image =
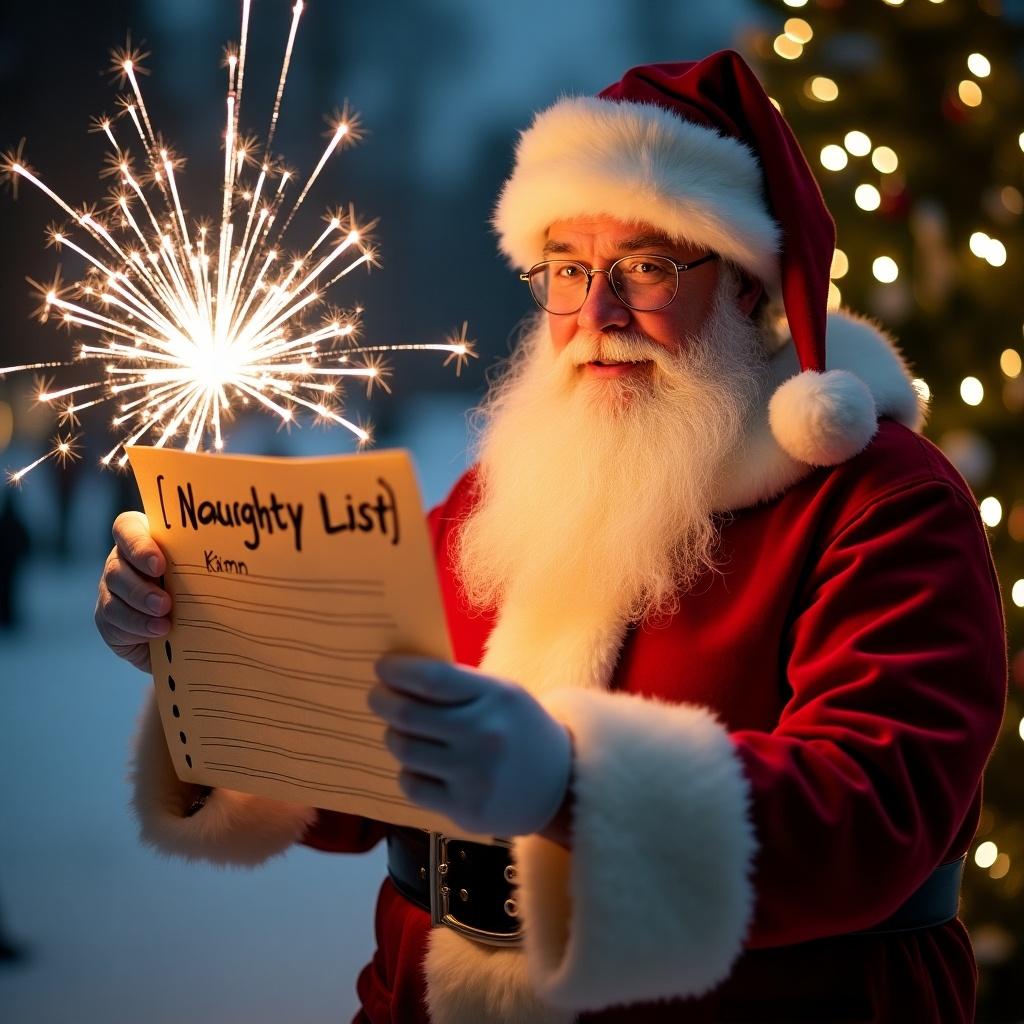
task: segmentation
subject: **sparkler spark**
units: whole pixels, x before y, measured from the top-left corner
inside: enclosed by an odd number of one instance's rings
[[[47,245],[74,253],[86,266],[78,282],[30,282],[40,296],[39,317],[96,339],[78,341],[76,358],[0,367],[0,375],[100,362],[104,376],[99,379],[62,388],[40,387],[38,400],[58,407],[61,423],[73,428],[81,411],[110,402],[117,407],[111,423],[121,437],[100,463],[124,466],[127,446],[145,441],[161,447],[180,437],[187,451],[224,448],[222,425],[239,405],[256,404],[289,426],[303,409],[319,422],[342,425],[366,445],[371,430],[343,415],[339,403],[341,385],[350,377],[389,391],[385,352],[441,350],[458,373],[474,352],[465,327],[441,343],[363,345],[359,340],[361,308],[348,313],[327,306],[327,290],[357,268],[379,265],[369,233],[376,222],[360,224],[352,208],[328,210],[323,231],[301,256],[286,257],[281,246],[291,224],[330,158],[360,137],[358,119],[346,107],[328,120],[327,144],[305,181],[271,152],[303,4],[296,1],[265,141],[239,132],[251,0],[242,0],[241,43],[224,51],[227,85],[219,222],[191,221],[182,204],[178,180],[185,162],[154,129],[139,83],[146,54],[129,44],[112,52],[111,70],[126,91],[118,100],[118,114],[94,118],[89,129],[104,136],[109,149],[100,176],[117,178],[101,213],[96,205],[72,206],[40,179],[23,157],[23,143],[3,155],[0,168],[14,189],[24,180],[46,195],[68,220],[47,227]],[[58,434],[49,452],[8,476],[15,484],[42,462],[77,458],[75,438]],[[310,319],[319,307],[328,310],[315,328]]]

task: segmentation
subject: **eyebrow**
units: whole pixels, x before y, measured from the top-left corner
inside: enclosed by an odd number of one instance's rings
[[[647,233],[638,235],[624,240],[617,244],[616,248],[622,251],[635,252],[655,248],[672,248],[674,243],[668,236],[657,233]],[[569,243],[549,239],[545,244],[542,251],[543,255],[560,254],[570,254],[575,251],[573,246]]]

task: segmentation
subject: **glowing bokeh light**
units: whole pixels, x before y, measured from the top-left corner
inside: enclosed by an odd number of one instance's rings
[[[838,86],[834,80],[823,76],[817,76],[810,79],[805,88],[805,93],[812,98],[821,102],[831,102],[837,99],[839,94]]]
[[[1024,367],[1024,363],[1020,354],[1017,350],[1009,348],[1002,351],[1000,357],[1000,368],[1005,376],[1010,379],[1015,379],[1020,376]]]
[[[989,496],[982,500],[979,505],[979,509],[982,520],[986,526],[993,528],[1001,522],[1003,513],[1001,503],[995,497]]]
[[[1011,862],[1009,855],[1004,852],[999,852],[989,872],[991,878],[998,880],[1004,877],[1008,874],[1010,868]]]
[[[976,865],[982,869],[986,869],[992,866],[998,855],[998,848],[994,842],[990,841],[985,841],[977,847],[974,857]]]
[[[822,164],[827,170],[834,171],[839,171],[845,168],[848,163],[848,157],[846,151],[841,147],[835,144],[829,144],[822,149],[820,155],[820,160]]]
[[[789,18],[784,25],[784,34],[795,42],[805,46],[813,38],[813,30],[810,24],[805,20],[801,18]]]
[[[860,157],[865,156],[871,151],[872,145],[870,137],[865,133],[859,130],[855,130],[847,133],[844,139],[844,145],[848,152],[852,155]]]
[[[961,102],[966,106],[974,108],[980,105],[983,99],[983,94],[979,85],[973,80],[965,79],[960,82],[958,86],[958,95]]]
[[[890,147],[880,146],[875,148],[872,154],[872,164],[880,173],[887,174],[895,172],[899,163],[897,155]]]
[[[783,34],[776,37],[773,44],[774,51],[781,57],[788,60],[794,60],[799,58],[802,54],[804,46],[787,35]]]
[[[899,268],[895,261],[891,257],[883,256],[875,259],[872,264],[872,272],[875,279],[882,283],[892,283],[896,281],[899,275]]]
[[[870,184],[860,184],[855,191],[855,201],[857,206],[864,211],[870,212],[878,209],[881,203],[881,195],[878,189],[874,186]]]
[[[969,376],[962,380],[960,387],[960,395],[965,404],[972,406],[976,406],[980,405],[984,398],[984,388],[981,382],[977,377]]]
[[[971,73],[977,77],[982,78],[988,77],[991,72],[991,65],[989,60],[982,54],[976,52],[969,55],[967,59],[967,65]]]

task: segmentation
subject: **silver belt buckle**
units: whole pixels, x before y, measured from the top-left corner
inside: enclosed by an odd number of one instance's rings
[[[445,926],[478,942],[496,946],[508,947],[521,945],[523,930],[521,925],[514,933],[499,933],[477,928],[460,921],[452,912],[451,891],[446,879],[449,870],[448,855],[448,837],[440,833],[430,831],[430,862],[429,867],[431,919],[432,926]],[[495,844],[511,849],[511,842],[495,838]]]

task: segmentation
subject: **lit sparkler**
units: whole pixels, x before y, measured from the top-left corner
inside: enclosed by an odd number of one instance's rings
[[[333,119],[324,151],[292,200],[298,181],[271,153],[303,2],[295,3],[265,143],[240,135],[239,124],[245,74],[251,0],[242,0],[240,45],[226,51],[227,91],[219,228],[189,221],[177,185],[182,162],[155,131],[139,83],[145,54],[129,47],[114,52],[112,70],[129,89],[116,116],[96,118],[92,127],[110,142],[105,176],[119,177],[106,216],[89,205],[75,209],[47,185],[23,159],[21,146],[3,156],[3,171],[15,189],[22,179],[44,193],[71,220],[48,229],[47,244],[72,251],[86,263],[86,276],[68,287],[58,275],[48,284],[31,283],[41,293],[40,320],[55,318],[65,327],[93,332],[96,342],[80,341],[75,359],[0,367],[0,376],[19,371],[56,369],[91,360],[104,365],[101,379],[56,389],[41,385],[37,398],[59,409],[62,423],[73,428],[81,411],[112,401],[117,408],[111,424],[122,436],[100,462],[124,466],[127,446],[142,442],[161,447],[181,436],[187,451],[224,447],[222,425],[238,403],[254,403],[290,424],[303,408],[321,421],[341,425],[366,444],[370,432],[341,413],[338,392],[347,377],[387,388],[382,353],[406,350],[442,350],[458,372],[474,352],[465,327],[438,344],[362,345],[358,342],[360,309],[344,312],[326,305],[327,290],[358,267],[378,265],[376,251],[352,210],[328,212],[323,231],[301,256],[285,257],[281,241],[330,157],[359,137],[358,119],[343,110]],[[9,476],[15,483],[43,461],[76,458],[74,437],[57,434],[51,451]],[[323,315],[314,327],[310,315],[319,308]],[[134,170],[140,154],[145,173]]]

